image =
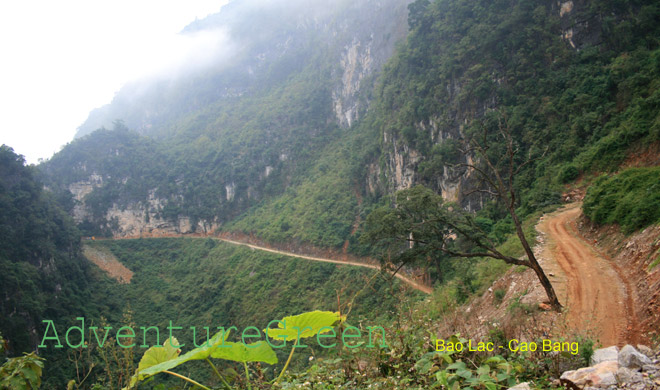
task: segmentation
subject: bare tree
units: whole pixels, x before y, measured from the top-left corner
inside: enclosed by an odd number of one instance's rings
[[[539,157],[531,158],[531,151],[523,162],[515,162],[520,151],[515,145],[506,116],[502,116],[498,122],[498,129],[501,140],[505,146],[504,154],[500,156],[500,161],[496,161],[488,154],[489,146],[487,126],[483,126],[482,141],[480,142],[474,137],[467,142],[467,148],[460,151],[465,155],[474,154],[482,164],[474,163],[462,163],[457,165],[468,168],[477,174],[485,185],[466,193],[465,197],[475,192],[481,192],[498,200],[511,216],[517,236],[525,252],[527,259],[523,260],[508,258],[500,253],[491,244],[485,247],[489,251],[485,255],[489,257],[499,258],[509,263],[527,266],[533,270],[546,292],[550,305],[556,310],[561,310],[561,306],[553,287],[539,263],[526,237],[520,220],[516,212],[517,199],[514,184],[515,179],[522,169],[540,159],[545,155],[547,149]]]

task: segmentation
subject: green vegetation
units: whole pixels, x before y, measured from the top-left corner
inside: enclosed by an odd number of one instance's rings
[[[495,109],[506,116],[520,156],[543,157],[522,169],[515,187],[521,196],[519,205],[522,216],[560,201],[561,184],[571,182],[581,173],[615,170],[628,156],[632,147],[642,151],[643,147],[659,140],[660,53],[658,35],[660,7],[653,1],[629,2],[600,1],[579,6],[562,20],[554,4],[538,1],[507,1],[419,0],[411,4],[411,31],[406,42],[389,62],[381,79],[368,121],[379,128],[389,141],[383,143],[383,152],[392,154],[394,140],[422,154],[418,168],[422,183],[439,192],[439,178],[444,175],[449,162],[463,162],[455,148],[456,143],[473,129],[488,127],[488,111]],[[599,38],[580,42],[577,34],[572,38],[580,46],[577,52],[561,35],[569,20],[591,20],[586,35]]]
[[[660,264],[660,255],[658,255],[658,256],[651,264],[650,263],[648,268],[649,272],[654,269],[654,268]]]
[[[315,32],[309,40],[295,40],[281,57],[266,34],[238,64],[225,72],[209,71],[167,86],[164,81],[148,91],[139,103],[114,106],[140,135],[118,120],[112,130],[100,130],[74,141],[37,169],[25,166],[23,159],[4,145],[0,150],[0,327],[10,343],[12,357],[30,349],[44,332],[42,320],[50,319],[65,327],[81,315],[100,325],[121,323],[167,328],[170,320],[181,326],[250,326],[295,313],[323,308],[336,309],[354,324],[371,323],[385,326],[390,344],[387,350],[311,350],[312,357],[269,350],[261,343],[256,351],[237,347],[223,357],[195,347],[183,354],[173,347],[137,353],[133,350],[38,351],[45,357],[44,386],[59,387],[69,379],[69,388],[113,388],[130,385],[131,376],[143,385],[162,389],[192,378],[216,386],[260,386],[273,379],[275,388],[303,387],[318,382],[327,388],[498,388],[532,378],[540,388],[551,387],[549,376],[586,361],[593,347],[586,340],[581,354],[438,352],[433,345],[439,335],[460,342],[440,324],[453,322],[452,309],[487,287],[493,279],[526,252],[514,234],[517,214],[530,241],[539,212],[558,205],[565,187],[581,177],[587,182],[597,176],[584,201],[584,213],[597,224],[618,223],[626,234],[660,221],[660,168],[631,168],[612,175],[635,152],[660,143],[660,5],[652,0],[575,2],[575,10],[562,18],[556,4],[538,0],[416,0],[409,8],[410,33],[378,78],[361,78],[360,121],[347,129],[339,128],[333,110],[343,71],[338,65],[346,50],[343,43],[333,46]],[[111,235],[119,222],[106,219],[108,208],[137,206],[169,222],[187,216],[194,226],[240,231],[270,242],[314,245],[337,249],[345,246],[354,254],[377,254],[400,265],[426,269],[437,287],[433,296],[420,302],[418,294],[403,299],[396,282],[366,269],[292,259],[206,239],[151,239],[91,242],[106,248],[135,273],[131,284],[116,284],[80,256],[80,229],[87,235]],[[512,149],[511,166],[519,167],[508,203],[498,205],[491,196],[466,199],[475,213],[459,212],[460,205],[449,206],[439,195],[448,176],[471,176],[460,170],[472,154],[459,150],[481,133],[495,168],[506,167],[507,148]],[[0,380],[22,381],[17,387],[37,387],[42,362],[33,354],[2,365]],[[74,206],[69,187],[83,180],[96,186],[84,199],[91,215],[77,228],[69,216]],[[488,324],[493,339],[541,338],[540,329],[511,330]],[[297,20],[286,18],[269,23],[270,30],[286,29],[276,37],[303,36]],[[391,199],[397,169],[413,174],[414,187]],[[514,299],[507,315],[517,318],[537,309]],[[347,7],[331,26],[345,25],[343,17],[364,18]],[[237,27],[246,36],[262,19],[254,18]],[[504,119],[512,142],[502,142],[498,128]],[[567,41],[565,27],[586,20]],[[484,189],[474,175],[462,189]],[[279,370],[249,362],[270,363],[276,360],[286,366]],[[218,369],[205,359],[233,360]],[[478,246],[501,260],[486,261]],[[195,341],[183,334],[179,341],[191,346]],[[503,299],[503,290],[495,290],[495,304]],[[178,363],[186,370],[171,374]],[[469,259],[451,259],[459,252]]]
[[[0,389],[20,390],[25,389],[27,390],[36,389],[40,388],[43,368],[44,367],[43,358],[38,357],[35,352],[25,353],[24,356],[7,359],[0,367]],[[0,356],[4,357],[5,351],[5,341],[0,333]]]
[[[630,168],[613,175],[603,175],[595,180],[586,193],[583,205],[584,214],[594,222],[598,224],[616,224],[620,225],[624,233],[631,233],[652,224],[660,222],[660,166],[650,168]]]
[[[477,340],[454,333],[456,328],[462,328],[472,320],[465,315],[444,317],[451,323],[445,325],[436,319],[435,308],[442,302],[434,297],[419,302],[403,301],[399,306],[400,319],[385,324],[385,332],[388,336],[388,351],[361,349],[325,358],[314,359],[311,366],[305,372],[291,373],[283,388],[295,388],[310,383],[323,383],[326,389],[346,388],[407,389],[450,388],[497,389],[509,387],[519,382],[530,381],[532,388],[553,389],[551,378],[560,375],[562,371],[584,366],[584,359],[592,345],[589,339],[579,337],[572,338],[570,343],[559,337],[555,341],[565,343],[563,350],[555,352],[541,346],[544,338],[542,326],[531,326],[519,312],[509,314],[511,320],[505,328],[495,324],[487,325],[489,334],[485,339]],[[524,345],[515,342],[509,350],[509,339],[523,340],[523,333],[526,340],[537,343],[538,347],[536,351],[525,350]],[[493,341],[493,351],[479,350],[479,341]],[[447,348],[451,345],[463,344],[462,350]]]
[[[175,338],[170,338],[161,346],[155,346],[150,348],[144,353],[137,370],[131,381],[129,388],[134,388],[137,383],[157,374],[162,373],[167,373],[189,382],[206,390],[211,390],[188,377],[170,371],[176,367],[191,360],[205,360],[228,390],[233,388],[210,359],[220,359],[242,363],[245,370],[245,381],[247,388],[251,389],[249,368],[247,363],[252,363],[262,362],[271,365],[278,362],[274,349],[282,347],[289,341],[293,342],[289,356],[278,377],[274,379],[275,386],[285,373],[296,348],[304,348],[301,339],[314,337],[318,338],[323,334],[334,339],[336,334],[333,328],[341,323],[343,319],[338,312],[328,312],[314,311],[273,321],[278,324],[278,328],[267,328],[263,330],[267,341],[260,340],[254,343],[245,343],[245,331],[241,343],[225,342],[230,334],[223,329],[202,345],[180,356],[180,350],[175,346],[179,343]],[[278,345],[273,345],[271,340],[276,341]],[[256,335],[252,332],[251,336],[262,337]],[[330,331],[334,335],[327,335]]]
[[[69,325],[75,316],[99,317],[102,313],[116,311],[120,304],[112,297],[105,296],[104,291],[111,283],[104,275],[99,275],[81,255],[80,236],[71,217],[59,206],[71,200],[43,190],[43,184],[36,179],[37,171],[31,166],[26,166],[23,157],[14,153],[12,149],[4,145],[0,149],[0,248],[0,294],[3,298],[0,304],[0,330],[9,342],[7,352],[11,356],[20,356],[21,352],[32,350],[45,330],[42,318],[50,319]],[[40,355],[49,361],[44,370],[44,384],[63,383],[68,375],[69,364],[64,351],[40,351]],[[36,355],[28,354],[25,360],[16,360],[7,370],[13,367],[20,371],[24,363],[26,372],[42,367]],[[12,375],[12,381],[19,380],[22,374]],[[26,380],[37,383],[31,374]]]
[[[96,301],[103,306],[104,318],[96,314],[86,315],[88,326],[111,326],[118,330],[120,324],[136,328],[136,342],[143,342],[139,326],[160,328],[161,343],[171,322],[175,326],[204,328],[217,326],[245,328],[256,325],[266,326],[272,318],[282,318],[288,313],[315,309],[319,307],[340,309],[344,313],[349,313],[355,323],[378,324],[390,321],[399,301],[398,282],[371,270],[295,259],[228,244],[212,239],[188,238],[164,238],[89,242],[85,244],[106,248],[135,273],[130,284],[100,283],[107,278],[97,268],[88,282],[104,286]],[[60,361],[57,365],[60,374],[56,377],[45,376],[50,384],[73,378],[75,388],[88,388],[92,383],[107,389],[117,385],[128,386],[126,373],[136,369],[132,358],[142,356],[140,348],[125,349],[116,346],[116,338],[110,337],[105,347],[65,351],[79,368],[80,375],[76,378],[72,367]],[[186,372],[202,381],[211,380],[216,374],[203,369],[203,364],[192,362]],[[192,332],[178,331],[176,335],[180,344],[193,345]],[[299,369],[305,366],[308,357],[296,354],[290,361],[290,366]],[[71,322],[59,317],[53,318],[61,337],[63,328]],[[155,343],[155,335],[150,331],[146,340],[149,345]],[[327,353],[323,348],[314,347],[316,357]],[[278,359],[288,362],[287,356],[278,350]],[[197,333],[198,345],[205,331]],[[41,353],[53,352],[50,346]],[[240,334],[232,336],[240,341]],[[177,383],[172,379],[163,383]],[[74,314],[79,317],[83,310]],[[63,359],[54,355],[53,359]]]
[[[515,195],[513,191],[513,177],[509,177],[508,189],[504,188],[500,174],[495,172],[498,184],[491,183],[491,190],[510,211],[510,215],[516,226],[516,237],[524,250],[525,258],[510,256],[502,253],[487,232],[482,229],[484,219],[478,222],[472,213],[466,211],[456,204],[444,202],[443,198],[427,188],[419,186],[397,192],[395,202],[396,208],[384,207],[376,209],[368,217],[364,238],[380,250],[382,259],[392,262],[398,268],[425,260],[429,263],[433,262],[438,274],[442,274],[442,269],[447,257],[470,259],[481,258],[490,258],[499,260],[511,265],[525,266],[534,270],[548,297],[549,302],[557,309],[561,308],[553,288],[531,249],[532,241],[528,241],[524,233],[522,223],[513,210]],[[513,172],[514,166],[508,171]]]
[[[346,140],[337,140],[326,147],[320,157],[309,170],[300,184],[286,189],[282,195],[265,201],[253,208],[223,228],[229,231],[236,230],[255,235],[267,241],[279,243],[295,241],[314,244],[324,247],[339,248],[350,235],[353,222],[359,214],[355,185],[347,179],[350,168],[351,154],[350,149],[346,148]]]
[[[111,235],[113,225],[105,219],[105,214],[114,204],[123,209],[132,204],[141,205],[157,216],[168,221],[177,221],[178,217],[189,217],[194,227],[199,222],[206,225],[229,220],[265,197],[281,194],[285,187],[302,182],[317,150],[338,136],[337,126],[324,119],[332,114],[326,86],[311,82],[325,77],[315,73],[326,71],[315,68],[292,79],[284,86],[274,87],[261,96],[246,98],[232,103],[222,102],[190,115],[177,124],[175,136],[154,140],[130,131],[120,122],[116,122],[113,130],[101,130],[73,142],[41,167],[49,185],[58,191],[67,191],[70,185],[94,175],[99,175],[98,185],[84,200],[91,214],[84,226],[88,235]],[[151,195],[164,201],[154,208],[147,203]],[[288,182],[292,176],[296,178],[294,183]]]
[[[361,35],[378,46],[369,62],[375,65],[383,62],[381,50],[388,52],[405,30],[391,23],[405,14],[405,4],[390,0],[376,12],[369,3],[341,1],[330,7],[306,4],[297,7],[272,4],[262,9],[238,2],[226,7],[222,13],[191,24],[190,31],[225,28],[241,43],[241,53],[232,58],[231,64],[198,71],[179,79],[127,86],[109,107],[92,114],[80,132],[87,135],[74,141],[41,167],[51,187],[65,191],[73,183],[96,174],[104,180],[85,200],[93,214],[84,228],[87,235],[109,235],[115,226],[102,218],[112,204],[121,209],[138,204],[166,221],[176,221],[178,217],[188,217],[194,226],[227,223],[250,209],[248,221],[240,229],[261,234],[273,241],[294,238],[325,246],[342,246],[355,218],[355,201],[350,194],[356,184],[349,179],[351,168],[336,168],[335,163],[352,163],[355,145],[340,140],[351,132],[341,130],[335,120],[333,96],[342,76],[337,66],[345,52],[345,46]],[[126,125],[115,122],[115,130],[92,131],[116,118],[123,118]],[[371,25],[362,26],[366,17],[377,26],[386,25],[393,30],[385,32]],[[364,90],[371,90],[374,78],[362,79]],[[362,112],[366,107],[366,97],[355,97]],[[150,194],[163,202],[157,206],[148,205]],[[139,131],[142,136],[124,131],[126,127]],[[276,210],[282,202],[288,203],[285,211]],[[274,217],[262,222],[261,214]],[[338,153],[337,146],[347,149]]]
[[[126,266],[135,273],[129,285],[114,285],[108,293],[116,296],[133,310],[133,320],[139,324],[147,324],[166,328],[170,319],[176,324],[205,325],[232,325],[240,327],[263,323],[291,312],[309,311],[319,307],[337,307],[337,291],[342,291],[340,301],[344,306],[356,295],[351,315],[354,319],[376,321],[393,309],[395,301],[388,291],[390,284],[388,278],[375,275],[373,270],[304,260],[263,252],[210,239],[194,239],[164,238],[94,242],[90,245],[106,247]],[[374,289],[380,293],[362,291]],[[191,342],[184,338],[181,342]]]
[[[559,181],[563,184],[565,184],[574,181],[579,175],[579,171],[577,167],[573,164],[568,164],[561,169],[559,176]]]
[[[174,84],[173,91],[158,85],[136,105],[115,103],[115,118],[127,114],[127,123],[145,125],[144,112],[161,112],[145,138],[126,131],[120,122],[114,131],[100,131],[73,142],[42,167],[47,184],[61,193],[71,184],[97,173],[104,182],[85,199],[93,214],[82,227],[88,235],[110,234],[115,225],[104,219],[107,208],[140,204],[157,216],[172,221],[188,216],[194,226],[221,223],[225,229],[236,229],[274,243],[294,241],[339,249],[348,239],[350,252],[365,254],[370,249],[358,246],[360,232],[351,235],[356,218],[365,216],[391,189],[393,143],[416,152],[420,160],[408,167],[416,172],[416,181],[439,192],[445,168],[462,161],[457,149],[463,136],[488,126],[490,109],[506,115],[520,157],[539,158],[521,171],[515,187],[520,196],[517,206],[521,217],[560,202],[562,187],[582,174],[615,170],[633,148],[639,149],[660,139],[658,19],[660,6],[649,0],[634,3],[605,1],[579,6],[562,20],[554,4],[540,1],[507,1],[419,0],[410,5],[410,34],[388,63],[376,84],[373,78],[364,79],[360,102],[372,101],[369,109],[351,129],[338,129],[332,109],[337,70],[331,64],[338,62],[340,50],[310,32],[309,42],[269,64],[249,82],[237,67],[219,73],[209,71]],[[565,24],[573,20],[593,20],[582,34],[593,39],[576,39],[578,50],[562,37]],[[220,96],[209,85],[227,83],[239,93]],[[277,38],[290,33],[291,24],[269,24]],[[222,18],[199,22],[199,29],[221,22]],[[151,193],[163,202],[158,206],[147,205]],[[258,45],[248,50],[270,47],[260,36]],[[353,21],[356,15],[345,9],[340,14]],[[249,27],[233,26],[248,34]],[[195,105],[181,100],[194,97]],[[171,109],[155,110],[160,105]]]

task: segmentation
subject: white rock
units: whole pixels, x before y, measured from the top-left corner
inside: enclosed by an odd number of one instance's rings
[[[593,366],[605,361],[618,361],[618,356],[619,350],[617,346],[612,346],[605,348],[597,349],[592,356],[590,362],[592,366]]]
[[[637,350],[641,353],[645,355],[650,358],[654,357],[653,356],[653,350],[647,346],[645,345],[638,344],[637,346]]]
[[[562,384],[569,388],[584,388],[587,386],[600,387],[604,388],[618,384],[615,376],[619,367],[617,361],[605,361],[591,367],[581,368],[577,370],[564,372],[560,378]]]
[[[643,381],[643,377],[641,373],[632,370],[624,367],[619,367],[617,374],[618,384],[633,384],[638,383]]]

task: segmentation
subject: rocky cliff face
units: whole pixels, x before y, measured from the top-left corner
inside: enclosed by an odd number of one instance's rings
[[[580,50],[587,46],[595,46],[602,43],[601,25],[602,21],[598,14],[592,14],[586,17],[584,12],[589,5],[589,2],[582,0],[569,0],[564,2],[558,1],[554,7],[554,11],[558,13],[560,20],[561,35],[563,39],[567,41],[573,49]]]
[[[114,237],[150,237],[173,236],[183,234],[205,234],[213,232],[218,226],[216,223],[212,223],[199,221],[193,224],[190,218],[185,216],[179,216],[173,221],[164,219],[151,208],[144,207],[139,204],[132,204],[125,208],[120,208],[115,205],[107,211],[105,219],[106,219]],[[154,203],[162,203],[162,200],[154,199]]]
[[[103,184],[103,180],[101,176],[96,173],[92,173],[88,180],[80,181],[70,184],[68,188],[74,198],[73,217],[75,222],[80,223],[89,218],[90,213],[87,210],[84,203],[85,197],[95,189]]]
[[[73,183],[68,187],[75,200],[73,212],[73,216],[76,223],[90,223],[98,226],[112,235],[119,238],[136,237],[165,236],[198,233],[203,234],[210,233],[218,227],[218,223],[205,221],[192,222],[188,216],[179,216],[169,219],[162,217],[162,210],[168,203],[167,199],[157,198],[155,189],[150,191],[146,202],[131,202],[122,206],[115,203],[105,211],[100,221],[95,218],[93,212],[86,203],[86,197],[103,184],[103,178],[97,174],[92,174],[89,180]]]
[[[394,191],[409,188],[422,182],[420,175],[420,164],[428,159],[428,156],[411,146],[409,142],[392,132],[385,132],[383,142],[385,149],[385,172],[388,179],[386,186]],[[487,199],[481,193],[474,193],[468,196],[464,195],[477,186],[478,177],[474,171],[465,167],[453,166],[444,166],[441,173],[427,180],[425,184],[431,187],[447,201],[460,203],[468,210],[479,210]],[[453,118],[449,121],[442,121],[437,117],[433,117],[426,121],[419,122],[415,126],[415,132],[427,134],[432,146],[441,144],[447,140],[464,138],[463,124],[474,118],[482,115],[488,109],[494,107],[494,100],[483,103],[477,113],[471,110],[457,110],[452,113]],[[456,164],[473,164],[476,157],[472,154],[461,156]],[[376,181],[376,177],[371,177],[367,180]],[[455,87],[454,90],[457,94],[460,89]]]
[[[371,42],[363,43],[356,39],[350,45],[346,46],[340,60],[341,74],[341,81],[334,90],[332,95],[334,110],[338,123],[344,127],[350,127],[359,117],[359,112],[361,108],[358,98],[361,82],[374,71],[374,62],[371,52]]]
[[[374,77],[393,53],[396,42],[401,40],[407,32],[407,5],[411,0],[395,1],[370,0],[362,3],[356,3],[350,7],[345,15],[348,21],[332,27],[330,35],[334,36],[340,34],[344,36],[338,64],[338,71],[335,76],[334,87],[332,93],[333,107],[337,122],[343,127],[349,127],[356,122],[368,107],[368,100],[365,96],[364,88],[371,89]]]

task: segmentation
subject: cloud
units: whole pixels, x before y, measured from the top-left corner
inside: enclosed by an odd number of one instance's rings
[[[231,42],[228,32],[220,27],[214,29],[197,31],[188,33],[183,33],[160,39],[149,43],[136,53],[131,61],[133,65],[130,81],[169,78],[175,78],[184,74],[211,66],[221,66],[235,53],[235,45]]]

